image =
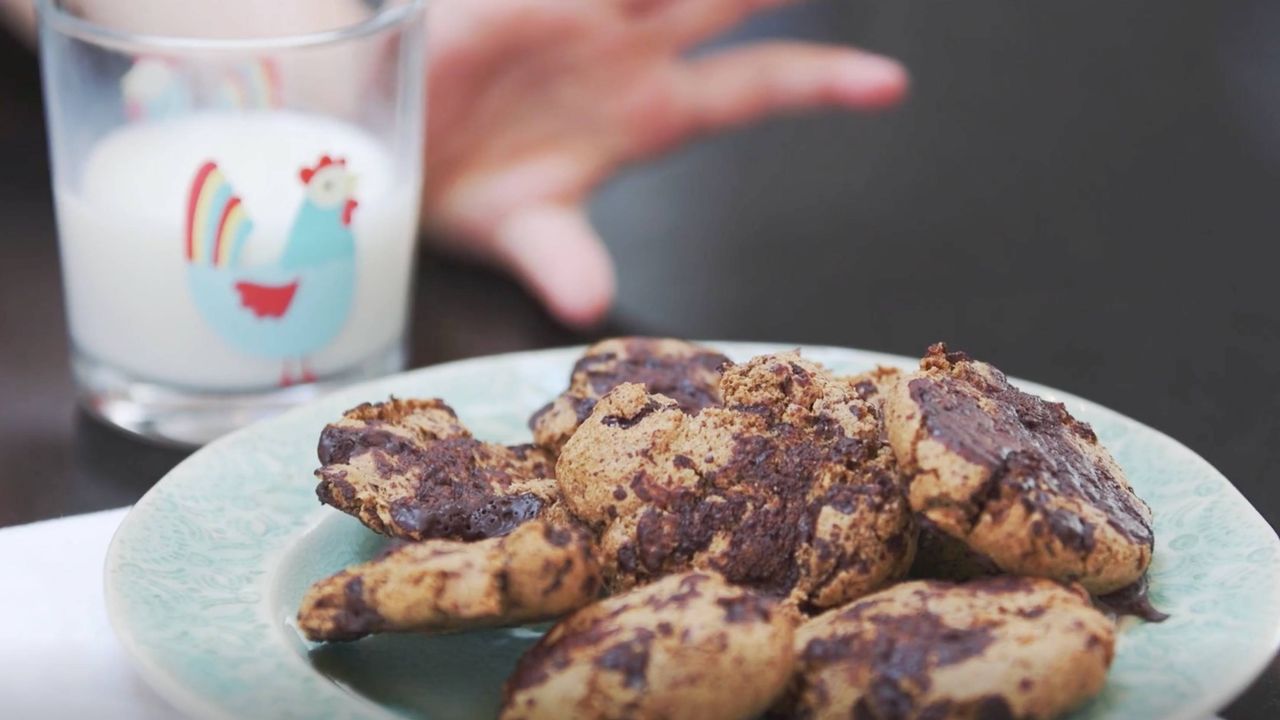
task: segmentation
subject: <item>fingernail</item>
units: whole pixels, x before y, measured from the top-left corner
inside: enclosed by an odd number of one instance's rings
[[[905,82],[907,78],[906,70],[900,62],[889,57],[868,53],[859,53],[848,58],[844,63],[848,76],[852,78],[859,78],[865,81],[886,82]]]
[[[882,106],[894,104],[902,98],[910,81],[908,73],[903,65],[894,59],[870,53],[859,53],[846,58],[842,64],[841,85],[844,92],[848,94],[848,100],[860,106]]]

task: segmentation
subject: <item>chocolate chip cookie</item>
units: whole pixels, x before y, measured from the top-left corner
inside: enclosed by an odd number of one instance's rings
[[[1068,587],[1046,579],[1003,576],[957,585],[933,580],[900,584],[808,621],[796,632],[797,672],[783,700],[774,708],[778,717],[959,720],[978,718],[1054,718],[1100,692],[1114,652],[1114,625],[1091,605],[1088,594],[1077,585]]]
[[[851,385],[856,393],[863,399],[877,404],[882,403],[887,391],[897,383],[902,376],[902,371],[892,367],[878,366],[872,370],[851,376],[847,376],[842,379]]]
[[[325,427],[320,438],[317,496],[323,502],[355,516],[375,532],[409,540],[448,539],[469,541],[504,535],[531,518],[566,519],[558,509],[553,460],[544,450],[530,445],[506,446],[483,442],[471,436],[448,405],[439,400],[407,400],[391,398],[388,402],[362,405],[345,413],[342,419]]]
[[[600,533],[601,559],[609,587],[616,591],[691,568],[714,570],[734,582],[783,598],[793,610],[833,607],[898,579],[910,563],[916,532],[891,453],[882,439],[879,409],[858,396],[851,385],[794,353],[760,357],[726,370],[721,381],[724,404],[689,416],[675,401],[634,384],[623,384],[604,396],[563,449],[557,464],[557,480],[565,507]]]
[[[401,545],[375,560],[342,571],[313,585],[302,601],[297,620],[299,628],[312,641],[349,641],[378,632],[435,632],[527,623],[558,617],[596,600],[601,580],[590,535],[579,527],[534,521],[521,525],[509,535],[470,543],[436,540]]]
[[[655,394],[663,394],[687,412],[695,413],[706,407],[718,405],[722,399],[718,388],[721,369],[729,364],[728,357],[711,350],[682,340],[655,338],[630,337],[605,340],[589,347],[573,368],[568,389],[530,418],[529,424],[536,444],[554,453],[560,449],[577,428],[589,415],[600,397],[624,382],[639,383]]]
[[[889,439],[908,478],[910,505],[947,534],[960,539],[1006,572],[1078,581],[1094,594],[1108,593],[1140,580],[1150,562],[1153,546],[1151,515],[1148,506],[1134,494],[1122,471],[1088,425],[1074,418],[1061,403],[1050,402],[1014,388],[998,369],[938,344],[931,347],[919,370],[895,384],[884,404]]]
[[[690,573],[673,576],[585,608],[562,620],[522,657],[505,687],[501,720],[523,720],[573,718],[584,720],[613,718],[681,720],[726,720],[754,718],[771,703],[790,677],[793,658],[793,631],[790,622],[771,602],[709,573]]]

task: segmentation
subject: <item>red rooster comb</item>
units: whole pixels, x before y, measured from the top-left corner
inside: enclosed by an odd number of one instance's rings
[[[346,166],[346,158],[333,158],[327,154],[322,156],[314,167],[305,167],[300,170],[300,176],[303,183],[306,184],[310,182],[314,175],[324,168],[333,165]]]

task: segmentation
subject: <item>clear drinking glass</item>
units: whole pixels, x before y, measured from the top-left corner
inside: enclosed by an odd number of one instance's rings
[[[40,38],[54,191],[75,379],[84,406],[110,423],[150,438],[194,445],[346,382],[403,368],[422,167],[425,32],[423,0],[216,0],[179,3],[163,0],[42,0]]]

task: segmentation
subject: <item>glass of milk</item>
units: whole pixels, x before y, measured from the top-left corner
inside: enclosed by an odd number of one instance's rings
[[[424,0],[41,0],[41,49],[53,180],[74,373],[82,403],[97,417],[147,438],[196,445],[344,383],[403,369],[422,172],[424,93]]]

